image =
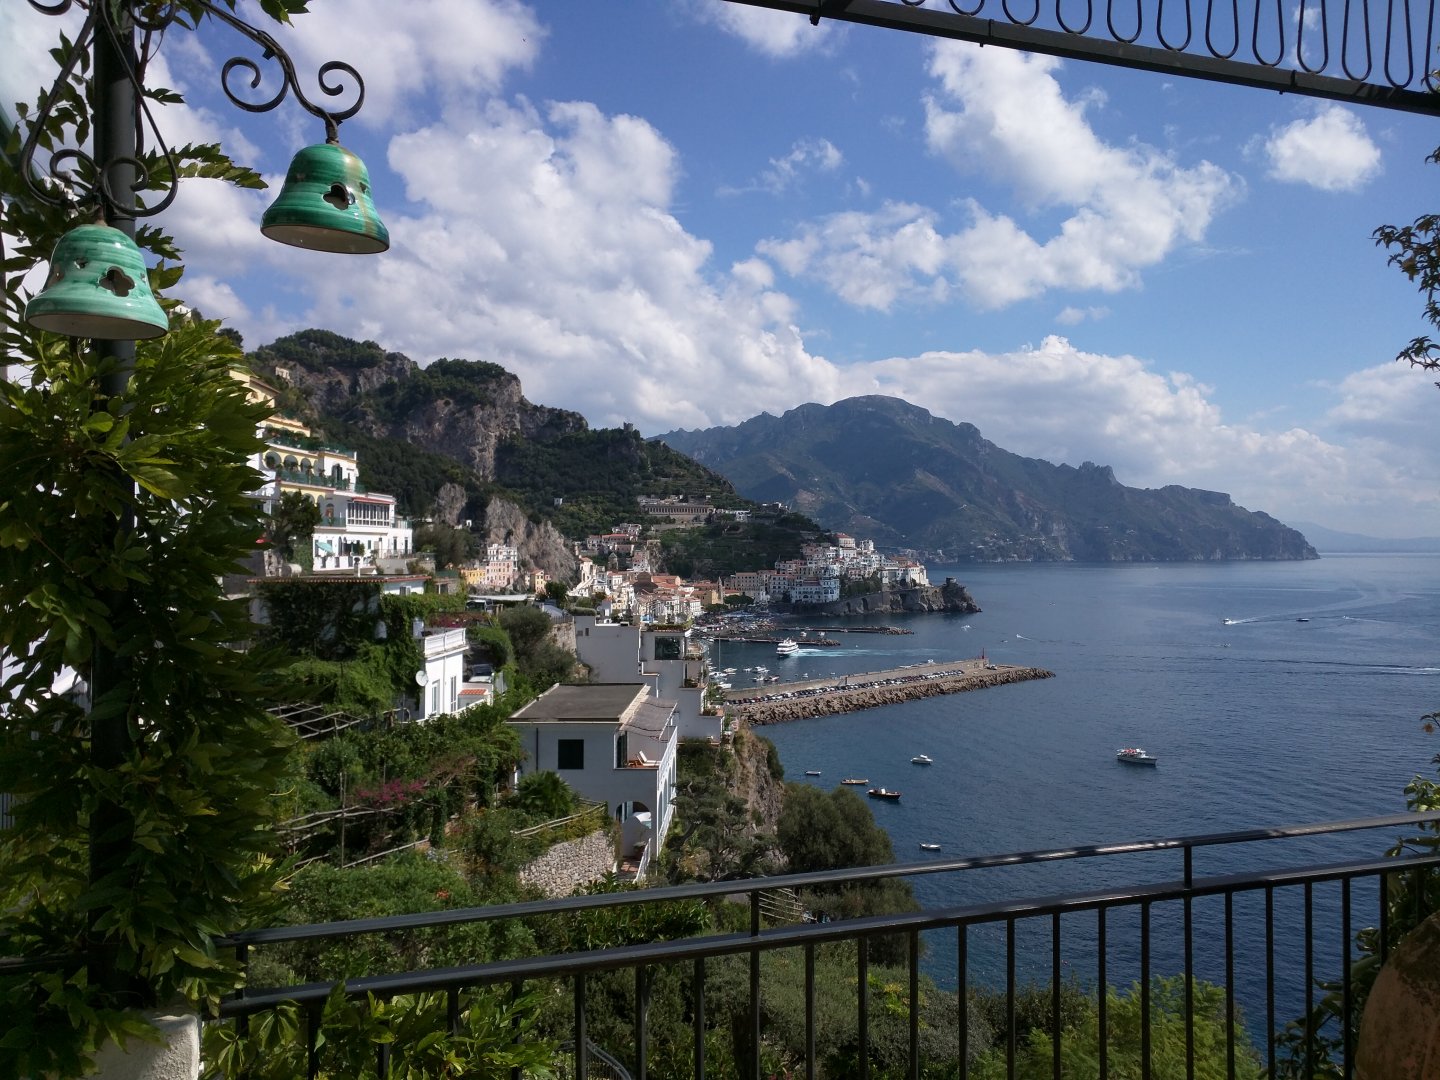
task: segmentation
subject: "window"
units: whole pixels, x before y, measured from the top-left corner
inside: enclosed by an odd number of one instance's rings
[[[654,641],[654,654],[656,660],[676,660],[681,658],[681,638],[672,636],[662,637],[657,635]]]
[[[584,769],[584,739],[558,739],[557,744],[557,768],[562,770],[575,769]]]
[[[625,768],[628,758],[627,746],[628,740],[628,733],[622,731],[618,736],[616,742],[616,768]]]

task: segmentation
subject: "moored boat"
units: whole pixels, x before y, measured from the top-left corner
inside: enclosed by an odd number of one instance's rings
[[[846,778],[841,781],[841,785],[863,786],[869,784],[868,778]]]
[[[821,770],[806,770],[805,773],[806,776],[821,776]]]
[[[1158,764],[1158,758],[1150,754],[1142,748],[1135,747],[1117,749],[1116,754],[1117,761],[1128,764],[1147,766],[1154,766]]]
[[[925,754],[919,754],[911,758],[911,763],[919,765],[928,765],[933,764],[933,759],[929,756]]]
[[[920,849],[927,851],[939,851],[942,846],[938,843],[933,843],[921,842],[919,845]]]
[[[876,799],[891,800],[899,800],[901,796],[901,792],[889,790],[882,787],[869,789],[867,793],[869,797]]]

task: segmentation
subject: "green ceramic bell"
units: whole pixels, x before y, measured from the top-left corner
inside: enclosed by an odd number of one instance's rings
[[[313,250],[357,254],[381,253],[389,248],[388,231],[380,219],[371,198],[368,172],[361,159],[334,141],[302,148],[292,160],[282,190],[263,216],[261,233],[280,242]]]
[[[70,229],[59,241],[52,255],[50,273],[41,292],[26,303],[25,320],[39,329],[72,337],[115,340],[144,340],[167,334],[170,322],[149,287],[145,260],[135,242],[121,230],[103,224],[87,224]]]

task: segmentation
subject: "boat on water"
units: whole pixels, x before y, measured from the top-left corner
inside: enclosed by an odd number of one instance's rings
[[[793,639],[788,637],[778,642],[776,649],[777,656],[782,657],[793,655],[798,651],[799,647],[798,643]]]
[[[841,785],[864,786],[869,784],[868,778],[846,778],[841,781]]]
[[[900,792],[890,790],[883,787],[869,789],[867,793],[870,798],[888,800],[899,800],[901,796]]]
[[[928,765],[933,764],[933,758],[925,754],[919,754],[911,758],[911,763],[918,765]]]
[[[1117,749],[1116,754],[1117,761],[1128,764],[1146,766],[1154,766],[1158,764],[1158,758],[1150,754],[1142,748],[1135,747]]]
[[[1307,623],[1310,621],[1309,618],[1299,617],[1294,620],[1298,623]]]
[[[938,843],[931,843],[921,842],[919,845],[920,849],[927,851],[939,851],[942,846]]]
[[[821,770],[806,770],[805,773],[806,776],[821,776]]]

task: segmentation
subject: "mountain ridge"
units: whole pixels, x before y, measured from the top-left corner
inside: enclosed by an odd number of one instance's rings
[[[807,403],[776,417],[766,412],[732,427],[670,432],[654,438],[729,479],[740,494],[758,501],[784,501],[825,527],[870,538],[885,547],[913,549],[945,561],[1072,561],[1076,562],[1274,560],[1318,558],[1304,536],[1266,514],[1236,506],[1227,494],[1171,485],[1154,490],[1121,485],[1110,466],[1086,462],[1077,467],[1014,455],[985,439],[973,423],[952,423],[900,398],[869,394],[826,405]]]

